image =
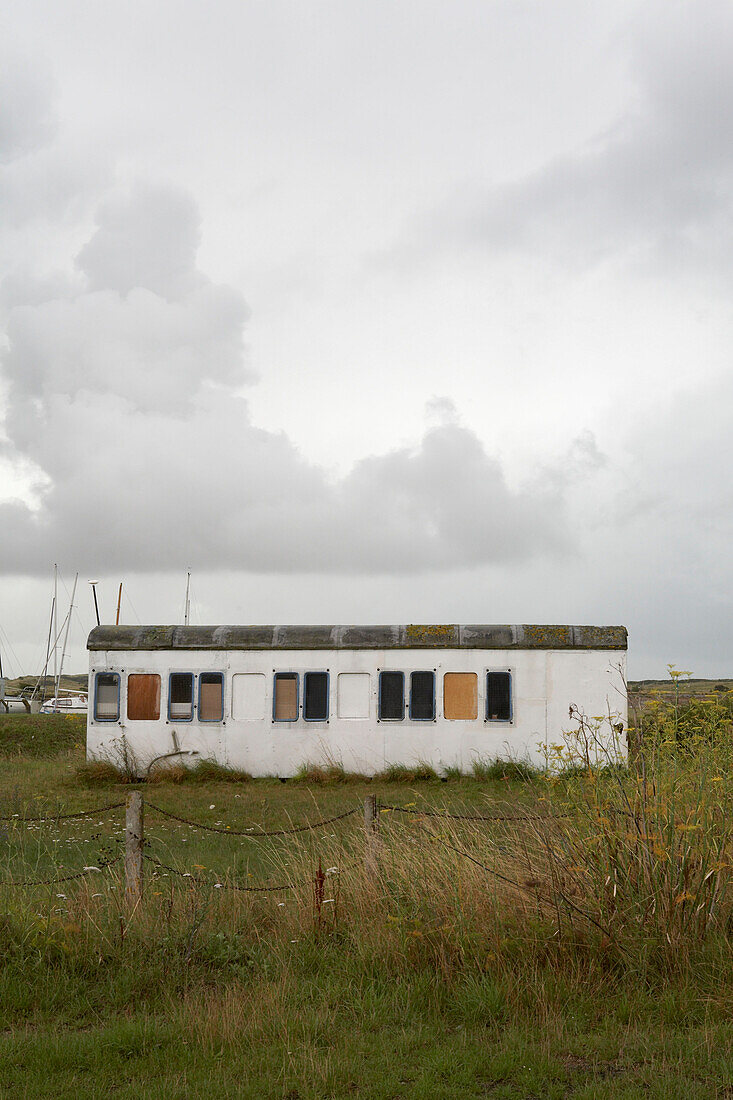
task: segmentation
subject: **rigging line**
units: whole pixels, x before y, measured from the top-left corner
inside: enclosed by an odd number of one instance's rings
[[[83,623],[80,616],[77,604],[74,604],[72,608],[73,613],[75,616],[84,638],[88,636],[90,629],[88,626]],[[59,571],[59,578],[68,598],[71,599],[69,591]]]
[[[136,620],[138,625],[142,625],[140,618],[133,603],[131,598],[126,588],[123,592],[123,597],[129,605]]]
[[[6,650],[12,654],[17,670],[17,674],[18,676],[22,675],[20,662],[7,634],[1,625],[0,628],[0,634],[5,641],[4,642]]]

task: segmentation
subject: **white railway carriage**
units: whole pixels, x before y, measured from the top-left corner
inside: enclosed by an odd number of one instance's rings
[[[572,703],[590,715],[614,714],[626,725],[625,662],[628,634],[624,627],[497,625],[398,626],[99,626],[89,634],[90,678],[87,753],[89,759],[132,760],[142,776],[155,760],[190,762],[205,758],[258,775],[293,776],[303,763],[339,762],[348,770],[374,774],[389,764],[427,762],[439,771],[450,766],[470,771],[473,760],[499,757],[544,762],[546,750],[570,727],[569,710]]]

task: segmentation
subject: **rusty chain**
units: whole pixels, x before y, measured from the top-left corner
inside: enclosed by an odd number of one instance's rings
[[[213,826],[193,821],[159,807],[146,800],[145,806],[163,816],[195,828],[210,832],[231,836],[245,837],[249,839],[256,839],[288,835],[318,829],[337,821],[345,819],[357,813],[358,809],[354,808],[332,817],[313,823],[308,823],[285,829],[258,832],[237,830],[226,827]]]
[[[48,813],[42,816],[21,817],[18,815],[0,816],[0,821],[11,822],[17,822],[18,824],[31,823],[39,823],[52,822],[88,816],[95,816],[116,809],[124,807],[126,803],[122,801],[96,808],[71,812],[62,814]]]

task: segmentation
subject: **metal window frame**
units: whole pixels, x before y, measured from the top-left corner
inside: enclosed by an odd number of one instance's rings
[[[297,722],[300,716],[300,673],[295,670],[278,670],[273,672],[272,714],[272,723],[285,724]],[[295,678],[296,684],[296,717],[293,719],[284,719],[276,717],[276,683],[279,678]]]
[[[303,672],[303,708],[302,713],[303,719],[307,722],[328,722],[330,718],[330,670],[315,669]],[[311,675],[326,675],[326,713],[324,717],[320,718],[309,718],[306,713],[306,700],[307,696],[306,687],[306,678]]]
[[[436,669],[416,669],[410,670],[410,686],[408,714],[410,721],[419,722],[435,722],[437,718],[436,681],[437,674]],[[412,685],[412,676],[417,673],[426,673],[432,676],[432,716],[429,718],[416,718],[413,714],[413,707],[412,696],[413,692]]]
[[[95,723],[118,723],[121,718],[121,673],[107,670],[99,670],[95,672],[93,714]],[[99,679],[100,676],[111,676],[116,679],[117,693],[117,714],[113,717],[98,717],[97,712],[97,703]]]
[[[495,725],[506,726],[514,723],[514,675],[515,671],[512,667],[485,668],[484,673],[484,723],[490,725]],[[491,673],[501,673],[509,676],[509,719],[504,719],[490,718],[488,714],[488,675]]]
[[[220,724],[224,722],[225,700],[225,675],[223,672],[211,671],[200,671],[198,675],[197,708],[198,723],[211,724]],[[213,719],[203,719],[201,716],[201,692],[202,680],[204,676],[216,676],[220,678],[222,690],[221,695],[221,717]]]
[[[404,721],[405,715],[405,671],[397,669],[378,669],[378,697],[377,720],[381,722],[399,722]],[[401,714],[399,718],[386,718],[382,717],[382,678],[383,674],[397,675],[401,676],[402,682],[402,699]]]
[[[169,671],[168,682],[167,717],[169,722],[186,723],[193,722],[196,706],[196,689],[195,685],[196,673],[176,670],[177,671]],[[191,710],[190,717],[186,718],[174,717],[171,713],[171,683],[173,676],[189,676],[191,683]]]

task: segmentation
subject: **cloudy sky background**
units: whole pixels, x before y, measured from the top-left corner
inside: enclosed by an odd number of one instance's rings
[[[68,585],[81,574],[68,670],[85,669],[84,637],[94,618],[88,579],[97,579],[103,620],[113,620],[117,584],[124,579],[123,622],[181,622],[187,567],[193,570],[194,622],[622,622],[629,627],[631,676],[664,675],[668,661],[703,676],[733,675],[732,528],[733,6],[723,2],[544,0],[312,0],[141,2],[4,0],[0,64],[0,641],[6,672],[38,672],[45,649],[54,560]]]

